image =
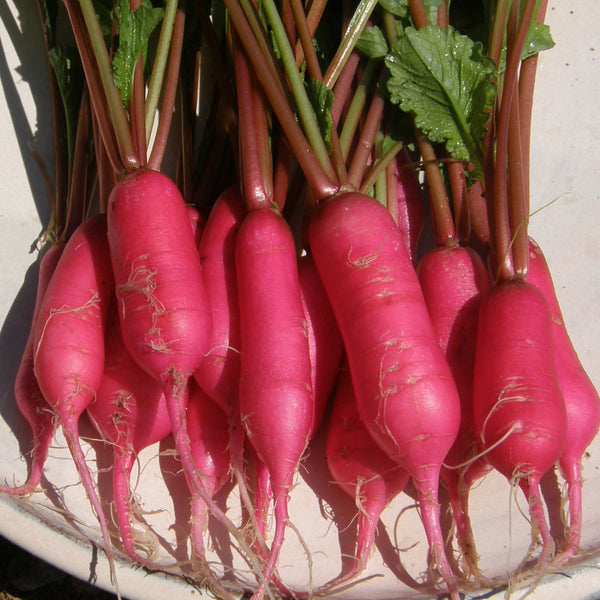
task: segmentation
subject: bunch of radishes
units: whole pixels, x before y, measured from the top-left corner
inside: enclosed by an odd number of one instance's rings
[[[227,0],[220,6],[166,4],[164,16],[148,3],[121,2],[114,20],[121,46],[132,20],[150,35],[150,21],[164,19],[154,64],[166,69],[159,123],[149,146],[161,67],[155,68],[146,94],[143,63],[147,40],[136,39],[125,91],[102,33],[90,0],[64,0],[86,78],[77,142],[93,139],[99,215],[84,207],[64,222],[55,203],[52,235],[58,240],[44,256],[30,338],[15,385],[17,405],[33,429],[34,451],[28,482],[5,493],[27,495],[36,490],[55,427],[61,426],[100,528],[114,577],[114,547],[148,570],[166,569],[155,557],[161,541],[149,526],[142,541],[129,480],[138,453],[172,435],[190,504],[190,563],[180,570],[221,597],[232,597],[242,580],[218,575],[206,555],[207,517],[216,518],[256,579],[253,597],[334,594],[354,584],[367,564],[383,509],[411,483],[429,547],[430,592],[459,597],[459,590],[489,583],[480,567],[468,513],[469,489],[493,468],[524,491],[541,552],[532,564],[524,562],[519,571],[536,578],[578,556],[581,531],[581,458],[600,426],[600,401],[569,340],[541,250],[527,235],[529,119],[535,67],[543,29],[544,2],[495,3],[487,55],[448,24],[454,19],[445,1],[434,7],[419,0],[378,7],[368,1],[340,19],[346,33],[324,72],[312,41],[319,22],[338,21],[338,13],[315,1],[307,14],[300,0],[290,0],[281,11],[274,3]],[[337,577],[307,592],[292,590],[276,570],[289,522],[288,505],[301,464],[319,430],[325,434],[328,476],[356,502],[357,528],[354,555]],[[103,441],[113,449],[114,525],[105,513],[79,441],[78,422],[86,413]],[[219,75],[209,112],[215,128],[198,141],[196,118],[200,89],[186,70],[201,55],[197,49],[185,52],[186,20],[202,28],[205,56]],[[564,539],[552,539],[539,490],[540,478],[557,464],[564,474],[570,511]],[[417,100],[420,84],[442,113],[450,109],[437,99],[443,89],[455,111],[447,135],[428,120],[432,109]],[[175,178],[160,173],[177,96],[180,102]],[[450,502],[459,558],[449,554],[440,510],[440,481]],[[433,78],[424,84],[410,77],[442,47],[452,47],[454,64],[426,66]],[[239,492],[241,518],[232,518],[214,496],[229,481]],[[73,167],[69,191],[54,190],[71,205],[91,187]],[[459,74],[472,68],[474,83],[436,80],[436,69]],[[431,215],[433,244],[419,243],[427,211]],[[210,172],[215,156],[231,168]],[[204,167],[202,180],[194,178],[194,161]]]

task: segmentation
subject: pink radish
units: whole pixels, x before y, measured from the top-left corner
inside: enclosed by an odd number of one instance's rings
[[[34,370],[41,392],[57,416],[80,477],[100,525],[104,546],[111,568],[111,573],[118,596],[118,585],[114,575],[114,564],[107,524],[78,436],[78,422],[80,416],[95,397],[104,369],[104,333],[108,308],[114,289],[106,232],[106,215],[99,215],[84,222],[72,235],[67,243],[43,298],[34,332]]]
[[[275,531],[269,554],[255,598],[260,599],[265,592],[265,584],[273,575],[283,540],[288,513],[287,508],[289,490],[300,459],[305,450],[313,423],[314,410],[309,349],[306,323],[300,295],[294,240],[287,224],[278,212],[267,208],[249,211],[239,230],[236,242],[236,266],[239,298],[241,343],[240,409],[246,433],[260,460],[264,462],[269,472],[273,496],[275,520]]]
[[[198,248],[201,265],[209,299],[212,318],[212,334],[208,347],[208,351],[194,374],[195,379],[203,390],[230,416],[237,411],[238,382],[239,378],[239,320],[238,299],[235,266],[235,242],[237,231],[244,216],[245,211],[238,185],[225,191],[217,200],[211,211]]]
[[[481,450],[486,452],[486,460],[509,480],[520,485],[528,501],[535,528],[542,541],[542,549],[539,559],[540,573],[547,565],[554,547],[549,531],[539,490],[539,480],[558,460],[563,450],[566,434],[566,414],[564,400],[558,383],[554,354],[552,316],[542,292],[534,285],[517,280],[509,280],[496,285],[482,302],[479,319],[473,385],[474,421]]]
[[[49,407],[40,390],[34,371],[33,348],[33,336],[42,300],[50,280],[64,249],[65,243],[56,243],[49,248],[40,261],[38,279],[38,284],[30,331],[17,373],[14,385],[14,391],[16,403],[19,410],[31,427],[33,436],[32,460],[28,479],[24,484],[14,487],[5,485],[0,487],[0,491],[11,495],[22,496],[31,494],[39,484],[43,473],[43,469],[53,437],[55,425],[55,414]]]
[[[211,512],[237,540],[248,560],[252,562],[252,554],[239,530],[213,501],[204,484],[201,472],[195,467],[186,426],[186,413],[189,379],[201,363],[209,348],[212,323],[210,309],[198,254],[187,210],[180,192],[168,177],[155,171],[141,169],[129,173],[117,184],[110,195],[108,209],[108,234],[124,341],[133,359],[161,385],[164,391],[173,435],[184,473],[193,493],[201,496]],[[216,585],[217,579],[213,576],[210,583]]]
[[[458,544],[467,574],[482,582],[484,578],[477,565],[478,560],[468,512],[469,491],[472,484],[492,468],[481,458],[473,460],[479,451],[473,419],[472,387],[479,307],[490,286],[486,266],[478,254],[469,248],[452,245],[447,247],[439,247],[427,253],[418,264],[417,272],[429,314],[441,348],[447,360],[454,379],[461,402],[461,425],[455,442],[447,455],[441,476],[447,487],[455,523]]]
[[[113,449],[113,490],[120,540],[128,556],[140,564],[149,568],[157,568],[153,561],[154,553],[152,547],[144,548],[148,553],[148,559],[137,553],[130,517],[132,500],[130,486],[131,471],[139,452],[167,437],[171,431],[164,393],[160,385],[136,364],[125,347],[122,337],[119,320],[115,305],[108,323],[105,339],[106,357],[103,376],[98,387],[96,399],[87,407],[88,416],[102,437]],[[149,530],[144,539],[149,545],[154,541]]]
[[[417,491],[421,515],[434,564],[446,583],[451,596],[458,599],[456,583],[444,551],[438,501],[438,484],[441,465],[456,437],[460,421],[460,403],[452,375],[437,341],[414,269],[401,235],[389,212],[375,200],[361,194],[346,193],[325,202],[311,221],[309,235],[312,254],[330,300],[343,337],[360,414],[369,432],[390,458],[410,473]]]
[[[567,431],[565,445],[559,460],[559,464],[568,486],[569,512],[569,524],[566,534],[566,544],[557,560],[564,561],[578,554],[581,537],[582,517],[582,486],[581,463],[584,453],[598,432],[600,421],[600,399],[596,390],[580,361],[568,335],[556,295],[548,265],[540,248],[530,237],[529,244],[529,259],[528,282],[539,288],[543,293],[549,305],[552,316],[557,375],[559,384],[564,397],[567,416]]]
[[[327,453],[327,464],[335,482],[356,502],[358,517],[356,549],[352,568],[339,576],[325,587],[329,592],[332,585],[338,585],[354,578],[364,569],[368,560],[382,511],[405,487],[409,478],[408,472],[400,467],[379,448],[368,432],[358,412],[357,406],[349,370],[345,367],[340,370],[333,401],[333,406],[328,428],[326,449]]]
[[[191,445],[191,450],[195,465],[202,472],[207,492],[212,496],[223,487],[229,478],[229,433],[227,416],[223,409],[210,398],[192,378],[190,382],[189,404],[187,414],[187,429]],[[203,538],[208,522],[208,513],[206,505],[201,497],[195,495],[192,499],[192,541],[195,554],[202,562],[206,560]]]
[[[311,256],[307,254],[298,260],[298,273],[302,300],[306,318],[312,371],[312,386],[315,397],[314,421],[310,436],[312,438],[320,424],[328,401],[335,384],[343,351],[343,341],[329,301]]]

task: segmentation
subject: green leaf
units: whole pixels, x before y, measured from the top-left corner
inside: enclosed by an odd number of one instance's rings
[[[529,29],[521,55],[521,60],[524,60],[541,52],[553,48],[555,44],[548,25],[533,22]],[[506,68],[506,47],[504,46],[501,53],[500,62],[499,73],[503,73]]]
[[[371,26],[365,28],[361,33],[356,43],[356,48],[366,56],[371,59],[377,59],[384,58],[388,52],[388,46],[384,35],[380,29],[376,26]]]
[[[309,79],[306,85],[308,97],[314,109],[321,134],[326,146],[328,152],[331,152],[331,132],[333,125],[333,120],[331,114],[334,96],[333,91],[329,89],[320,81],[313,79]]]
[[[120,0],[119,7],[119,44],[113,60],[113,75],[115,82],[125,106],[129,104],[134,69],[141,52],[146,48],[150,35],[163,16],[165,10],[161,8],[154,8],[149,0],[142,0],[142,4],[134,12],[129,9],[129,0]]]
[[[84,79],[83,72],[77,49],[72,46],[57,45],[49,50],[48,57],[51,66],[55,74],[57,83],[63,106],[65,118],[65,141],[69,170],[72,166],[77,125]]]
[[[429,25],[418,30],[408,28],[392,49],[386,60],[390,75],[387,85],[393,103],[398,104],[402,110],[413,114],[416,126],[434,143],[444,143],[451,156],[459,160],[471,162],[481,170],[482,150],[481,146],[496,93],[494,62],[482,54],[481,44],[476,44],[450,27],[441,28]]]
[[[400,18],[404,18],[408,17],[409,13],[409,7],[408,0],[379,0],[379,4],[388,12],[395,16]]]

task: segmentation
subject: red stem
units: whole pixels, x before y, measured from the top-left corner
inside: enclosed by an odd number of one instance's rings
[[[155,140],[148,163],[148,169],[159,170],[167,144],[175,103],[181,58],[185,20],[185,10],[180,6],[177,10],[174,22],[166,78]]]
[[[385,106],[385,100],[376,88],[369,108],[363,128],[348,171],[348,180],[350,184],[357,188],[359,188],[365,172],[367,168],[372,154],[373,146],[376,136],[380,129],[383,118],[383,114]]]
[[[236,80],[236,86],[238,93],[238,113],[240,156],[244,197],[248,211],[273,206],[272,164],[269,148],[267,116],[263,98],[257,86],[246,55],[236,35],[233,46]]]
[[[283,129],[293,151],[311,187],[319,200],[323,200],[336,194],[339,188],[338,183],[326,173],[313,152],[298,124],[289,106],[288,100],[278,80],[272,73],[262,54],[259,46],[245,18],[244,14],[236,0],[224,0],[227,9],[232,22],[243,44],[247,54],[272,108]]]
[[[511,117],[511,106],[516,94],[519,67],[521,60],[521,55],[525,39],[532,17],[536,2],[531,0],[526,3],[520,23],[513,38],[512,32],[519,17],[519,8],[518,3],[513,3],[509,17],[509,30],[507,36],[507,56],[505,78],[502,94],[496,136],[496,152],[494,162],[493,198],[495,215],[495,226],[497,273],[500,280],[512,279],[515,275],[510,251],[512,235],[509,218],[509,204],[506,165],[508,157],[508,142]],[[520,211],[521,202],[516,201],[515,208]]]
[[[110,161],[115,171],[120,172],[124,169],[124,164],[121,158],[114,132],[107,116],[109,114],[108,103],[91,50],[87,30],[79,4],[74,0],[63,0],[71,23],[73,33],[84,70],[86,82],[90,91],[91,103],[97,118],[100,132]]]

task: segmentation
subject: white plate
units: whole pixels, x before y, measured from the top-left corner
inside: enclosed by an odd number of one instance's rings
[[[600,358],[597,351],[600,328],[600,243],[597,236],[600,229],[600,121],[596,112],[600,99],[600,2],[574,0],[568,3],[550,2],[548,18],[557,47],[542,55],[537,81],[532,140],[532,209],[542,209],[531,218],[531,232],[544,250],[552,270],[565,319],[581,359],[595,384],[600,387]],[[12,387],[21,351],[24,345],[35,291],[36,255],[29,250],[47,219],[48,202],[42,178],[27,149],[31,143],[51,165],[51,118],[41,40],[33,1],[21,2],[18,14],[13,0],[0,10],[0,78],[4,98],[0,105],[3,139],[0,148],[0,236],[3,251],[0,257],[0,457],[0,480],[23,482],[28,467],[20,452],[27,449],[29,430],[14,408]],[[0,534],[63,570],[106,589],[111,589],[105,557],[84,540],[99,540],[97,528],[77,481],[61,435],[57,436],[45,473],[55,495],[34,494],[27,502],[0,497]],[[502,578],[521,560],[529,544],[529,525],[522,516],[523,500],[511,498],[508,483],[500,476],[489,476],[472,491],[471,514],[482,567],[490,575]],[[328,485],[322,447],[313,447],[308,463],[321,465],[321,489],[325,491],[322,504],[302,478],[292,494],[290,516],[313,552],[313,583],[318,586],[337,574],[340,566],[340,540],[348,552],[352,535],[322,516],[326,510],[335,508],[342,524],[352,508],[342,494]],[[382,536],[365,575],[381,575],[346,593],[343,597],[392,599],[414,597],[419,593],[400,583],[382,561],[380,551],[392,557],[390,538],[401,548],[402,567],[415,579],[426,567],[424,535],[415,509],[399,512],[414,501],[403,495],[383,513],[389,543]],[[185,535],[186,497],[168,493],[154,448],[143,453],[140,462],[144,467],[137,491],[149,514],[147,519],[165,537],[165,544],[176,545],[177,535]],[[149,574],[120,562],[117,573],[121,592],[127,599],[146,600],[169,597],[197,599],[206,595],[177,578]],[[531,596],[582,600],[600,597],[600,563],[591,558],[564,574],[549,575]],[[600,551],[600,438],[592,445],[584,462],[584,506],[583,549]],[[281,576],[293,586],[306,586],[309,577],[306,558],[291,531],[280,562]],[[61,513],[60,506],[66,506],[78,520],[68,520]],[[96,468],[94,449],[86,445],[92,470]],[[235,510],[236,497],[220,498]],[[172,559],[165,550],[161,558],[167,565]],[[550,502],[550,511],[556,519],[557,505]],[[502,597],[502,591],[484,597]],[[100,452],[100,466],[107,457]],[[26,440],[22,448],[16,439]],[[483,597],[483,591],[470,597]]]

